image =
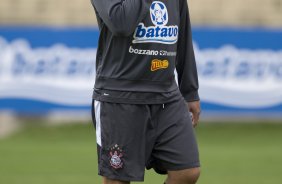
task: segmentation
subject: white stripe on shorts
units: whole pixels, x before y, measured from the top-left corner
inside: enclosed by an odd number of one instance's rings
[[[95,117],[96,123],[96,140],[98,145],[102,147],[101,134],[101,121],[100,117],[101,113],[101,103],[99,101],[95,101],[94,104]]]

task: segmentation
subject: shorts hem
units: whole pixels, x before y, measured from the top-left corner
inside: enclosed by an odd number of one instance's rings
[[[131,177],[122,177],[110,175],[104,174],[99,174],[101,173],[97,174],[103,177],[105,177],[112,180],[124,181],[133,182],[142,182],[144,181],[144,177],[135,178]]]
[[[167,171],[177,171],[187,169],[197,168],[200,167],[200,163],[199,162],[195,162],[197,163],[183,165],[179,166],[173,166],[165,167]]]

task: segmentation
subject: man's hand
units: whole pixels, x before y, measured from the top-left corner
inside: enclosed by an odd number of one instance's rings
[[[200,102],[201,101],[194,101],[192,102],[188,102],[188,109],[189,111],[192,115],[192,123],[195,128],[198,124],[200,116],[201,111]]]

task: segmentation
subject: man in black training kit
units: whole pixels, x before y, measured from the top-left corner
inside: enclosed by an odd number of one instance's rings
[[[198,80],[193,48],[187,0],[91,0],[93,6],[96,13],[100,31],[100,35],[96,61],[96,78],[93,96],[93,120],[96,130],[98,153],[99,175],[103,176],[103,184],[127,184],[133,181],[143,181],[145,167],[148,169],[153,168],[158,174],[168,174],[165,184],[195,184],[199,176],[199,155],[193,127],[197,125],[200,112],[200,105],[198,91]],[[177,72],[177,80],[175,80],[175,68]]]

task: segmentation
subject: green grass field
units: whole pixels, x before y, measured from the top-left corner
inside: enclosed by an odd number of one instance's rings
[[[97,168],[95,134],[91,124],[78,124],[72,125],[50,126],[37,125],[29,124],[20,132],[6,139],[0,140],[0,184],[98,184],[102,182],[97,175]],[[197,133],[200,149],[202,165],[202,175],[199,184],[277,184],[282,183],[282,124],[237,124],[233,123],[223,124],[211,124],[203,123],[197,129]],[[162,184],[164,177],[158,175],[151,171],[147,171],[144,184]]]

